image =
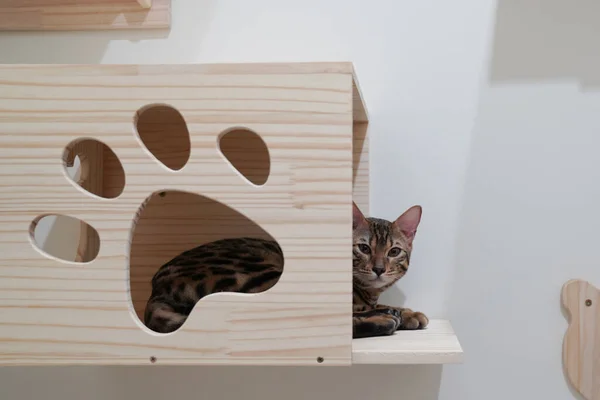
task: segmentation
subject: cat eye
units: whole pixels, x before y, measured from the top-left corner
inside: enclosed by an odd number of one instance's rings
[[[358,247],[361,252],[368,255],[369,253],[370,255],[370,247],[368,245],[364,244],[360,243],[362,244],[358,244]]]
[[[401,251],[401,249],[397,247],[395,247],[391,249],[390,250],[388,253],[388,257],[396,257],[400,255]]]

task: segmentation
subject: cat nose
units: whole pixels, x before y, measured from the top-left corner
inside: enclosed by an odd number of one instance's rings
[[[372,270],[378,276],[382,275],[385,271],[385,268],[382,266],[374,266]]]

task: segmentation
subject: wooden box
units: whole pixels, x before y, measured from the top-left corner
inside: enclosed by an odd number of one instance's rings
[[[351,63],[276,63],[272,64],[183,65],[0,65],[0,183],[4,189],[0,193],[0,364],[187,364],[350,365],[352,357],[351,298],[351,199],[368,214],[367,116]],[[283,275],[272,289],[259,294],[218,293],[200,300],[185,325],[172,334],[160,335],[148,330],[139,319],[150,290],[150,279],[159,266],[183,250],[214,239],[245,235],[276,238],[286,256]],[[77,250],[72,260],[61,259],[36,246],[34,232],[40,218],[50,215],[66,216],[81,222],[81,236],[66,243]],[[81,164],[81,176],[74,182],[64,168],[72,163],[77,155]],[[266,145],[267,157],[256,157]]]

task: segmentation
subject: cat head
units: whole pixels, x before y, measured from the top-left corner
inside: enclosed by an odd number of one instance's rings
[[[378,289],[383,289],[388,287],[404,276],[408,269],[413,242],[422,214],[422,208],[414,205],[393,221],[376,218],[366,218],[353,201],[353,275],[356,280],[367,288]]]

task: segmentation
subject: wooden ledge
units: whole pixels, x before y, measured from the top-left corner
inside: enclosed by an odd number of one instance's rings
[[[171,0],[31,0],[27,1],[19,0],[3,0],[0,4],[0,31],[68,31],[91,30],[157,29],[169,28],[171,23]]]
[[[398,331],[393,336],[372,338],[354,339],[352,345],[352,364],[450,364],[463,362],[463,350],[449,321],[445,320],[432,320],[427,329],[419,331]]]

